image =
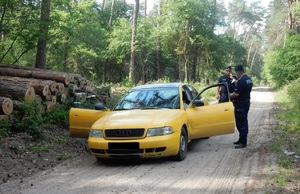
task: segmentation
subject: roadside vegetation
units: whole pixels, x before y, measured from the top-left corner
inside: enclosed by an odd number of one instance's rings
[[[273,48],[268,54],[265,59],[265,74],[268,81],[276,89],[276,100],[278,103],[277,115],[278,121],[278,127],[276,141],[271,146],[272,149],[280,154],[278,161],[279,170],[274,178],[280,187],[297,187],[300,177],[300,119],[300,77],[299,73],[300,63],[299,47],[300,39],[299,35],[292,32],[287,37],[286,46]]]

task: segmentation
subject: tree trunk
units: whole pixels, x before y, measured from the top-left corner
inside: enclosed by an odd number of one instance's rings
[[[49,87],[49,85],[45,83],[40,80],[25,78],[14,77],[4,76],[0,76],[0,82],[5,82],[9,84],[9,83],[18,84],[23,84],[28,85],[34,88],[36,94],[42,95],[44,96],[48,93]]]
[[[29,70],[23,69],[5,68],[0,68],[0,75],[6,76],[10,76],[26,78],[33,78],[40,79],[57,81],[58,82],[63,83],[67,86],[70,82],[70,77],[67,73],[50,71],[44,70],[38,70],[33,68]]]
[[[147,17],[147,0],[144,0],[144,16]]]
[[[139,0],[135,0],[135,4],[133,18],[132,32],[131,47],[130,65],[129,70],[129,80],[131,80],[134,84],[135,80],[135,75],[134,77],[135,69],[135,47],[136,41],[137,25],[137,21],[139,10]]]
[[[161,58],[161,48],[160,39],[160,35],[158,35],[156,39],[156,60],[157,76],[156,74],[158,80],[159,79],[161,78],[161,66],[160,62]],[[159,1],[158,4],[158,19],[161,15],[161,1]],[[158,21],[157,23],[157,28],[158,32],[160,28],[160,25]]]
[[[37,50],[35,66],[37,68],[44,69],[46,64],[46,51],[48,35],[48,26],[50,14],[50,10],[51,0],[42,0],[41,12],[40,29],[38,41],[37,46]]]
[[[109,27],[113,26],[112,25],[113,15],[115,3],[115,0],[112,0],[111,5],[111,10],[109,22]]]
[[[0,114],[10,115],[13,111],[13,103],[11,99],[5,97],[1,97],[0,95],[0,103],[1,107],[0,110]]]
[[[24,100],[29,102],[33,102],[35,97],[35,92],[33,87],[26,85],[16,84],[12,84],[2,83],[0,86],[0,96],[12,98],[10,99],[22,100],[20,101]]]
[[[105,2],[107,1],[103,0],[102,5],[102,12],[104,12],[105,6]]]

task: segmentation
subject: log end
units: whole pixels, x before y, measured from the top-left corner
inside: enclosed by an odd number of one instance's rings
[[[50,85],[45,85],[43,88],[43,92],[42,92],[45,97],[48,93],[50,89],[49,86]]]
[[[7,98],[5,98],[2,103],[2,112],[6,115],[10,115],[13,111],[13,103],[11,99]]]
[[[25,98],[24,96],[25,101],[29,102],[33,102],[35,98],[35,91],[33,87],[28,87],[27,91],[26,89]]]

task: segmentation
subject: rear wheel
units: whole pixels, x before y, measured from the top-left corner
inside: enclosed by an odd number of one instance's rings
[[[181,130],[181,133],[179,141],[180,141],[179,144],[179,149],[178,153],[175,157],[174,156],[175,160],[180,161],[184,160],[186,156],[187,152],[188,143],[187,134],[186,130],[183,127]]]

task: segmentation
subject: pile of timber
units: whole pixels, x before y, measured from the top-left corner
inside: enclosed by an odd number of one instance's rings
[[[8,120],[12,115],[13,111],[19,110],[22,102],[35,102],[43,104],[43,109],[37,110],[38,112],[51,111],[57,105],[64,104],[73,100],[74,93],[79,91],[96,94],[96,88],[94,84],[80,75],[81,74],[72,74],[61,72],[47,70],[13,65],[0,64],[0,103],[1,107],[0,112],[0,120]]]

